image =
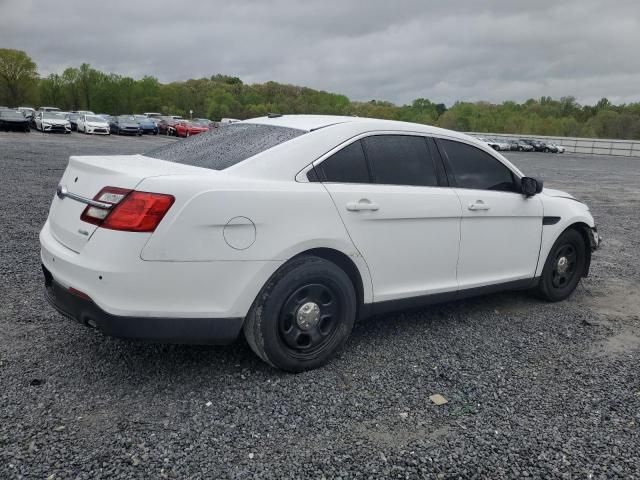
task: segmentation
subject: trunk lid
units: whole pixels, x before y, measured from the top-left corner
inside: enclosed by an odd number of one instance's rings
[[[195,169],[201,173],[203,169],[138,155],[128,155],[124,156],[71,156],[68,165],[59,183],[58,188],[64,187],[71,194],[91,199],[104,187],[109,186],[133,190],[145,178],[156,176],[193,173]],[[74,251],[79,253],[98,227],[79,219],[87,204],[72,198],[55,195],[52,202],[48,218],[52,234],[61,244]]]

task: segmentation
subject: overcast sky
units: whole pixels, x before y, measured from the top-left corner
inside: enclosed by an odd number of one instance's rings
[[[573,95],[582,103],[593,103],[605,96],[615,103],[640,101],[640,0],[494,0],[404,1],[400,0],[322,1],[300,0],[257,1],[233,0],[220,1],[136,0],[79,1],[0,0],[0,47],[25,50],[36,61],[43,76],[85,62],[103,71],[138,77],[149,73],[164,82],[207,76],[217,73],[239,76],[246,84],[271,80],[342,93],[356,100],[383,99],[404,104],[419,96],[450,105],[457,100],[520,101],[545,95],[556,97]]]

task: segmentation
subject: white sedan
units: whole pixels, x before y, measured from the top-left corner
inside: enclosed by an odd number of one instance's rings
[[[71,156],[40,235],[42,263],[49,301],[63,314],[110,335],[178,343],[231,343],[242,331],[256,355],[272,365],[293,372],[319,367],[343,347],[357,318],[398,309],[508,289],[532,289],[549,301],[566,299],[589,269],[591,252],[600,242],[589,208],[567,193],[543,188],[542,181],[527,177],[504,157],[468,135],[423,125],[353,117],[273,115],[228,125],[141,155],[105,156]]]
[[[101,134],[110,135],[110,128],[109,123],[102,117],[95,115],[84,114],[79,116],[77,120],[77,128],[78,132],[83,132],[87,134]]]
[[[36,114],[34,121],[37,130],[44,132],[60,132],[70,134],[71,132],[71,125],[65,113],[62,112],[39,110]]]

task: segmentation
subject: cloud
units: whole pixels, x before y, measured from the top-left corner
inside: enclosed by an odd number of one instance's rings
[[[393,2],[378,0],[355,2],[330,0],[302,2],[293,0],[227,2],[125,1],[113,0],[105,3],[72,1],[48,2],[1,0],[0,5],[0,46],[28,51],[44,75],[86,62],[101,70],[132,76],[154,75],[164,82],[222,73],[240,76],[246,83],[276,80],[345,94],[355,100],[384,99],[402,104],[420,96],[449,104],[457,100],[521,101],[531,97],[572,95],[589,104],[604,96],[615,102],[640,101],[640,57],[636,51],[640,41],[640,17],[636,1],[583,0],[519,2],[509,0],[438,2],[411,0]]]

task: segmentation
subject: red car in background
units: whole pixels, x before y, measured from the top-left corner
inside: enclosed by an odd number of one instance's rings
[[[176,136],[181,137],[187,137],[208,131],[209,129],[208,125],[202,123],[185,121],[179,121],[175,126]]]

